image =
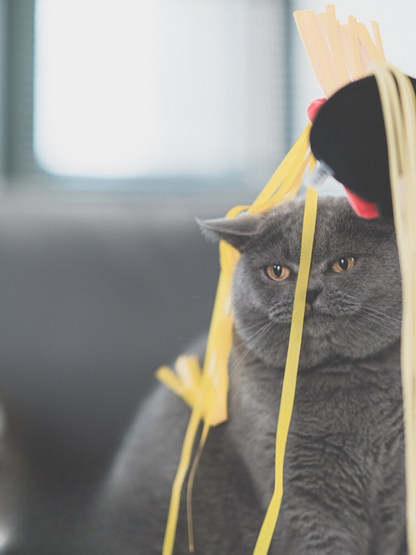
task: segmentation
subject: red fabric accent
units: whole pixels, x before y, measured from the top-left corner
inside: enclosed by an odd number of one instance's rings
[[[311,123],[313,123],[315,119],[317,114],[322,106],[326,101],[326,98],[322,98],[316,100],[311,103],[307,109],[307,114],[309,119]]]
[[[374,219],[381,217],[376,204],[371,202],[366,201],[361,198],[344,186],[346,191],[349,202],[351,206],[357,215],[362,218],[367,220]]]

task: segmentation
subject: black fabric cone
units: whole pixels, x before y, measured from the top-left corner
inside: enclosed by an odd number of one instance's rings
[[[393,218],[389,173],[387,145],[381,102],[375,77],[370,76],[347,85],[338,91],[323,104],[316,117],[310,132],[311,149],[316,159],[325,162],[334,172],[334,177],[355,194],[367,201],[376,203],[381,216]],[[416,79],[410,78],[414,91],[416,91]]]

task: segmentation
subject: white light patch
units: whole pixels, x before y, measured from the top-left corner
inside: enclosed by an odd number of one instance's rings
[[[35,41],[34,151],[39,165],[51,173],[73,176],[126,178],[139,176],[216,175],[235,170],[244,161],[238,123],[244,116],[244,106],[237,111],[234,90],[240,90],[245,78],[242,48],[236,50],[243,38],[237,24],[245,10],[244,4],[218,0],[36,0]]]
[[[8,545],[10,541],[10,534],[7,530],[0,528],[0,553],[7,548]]]

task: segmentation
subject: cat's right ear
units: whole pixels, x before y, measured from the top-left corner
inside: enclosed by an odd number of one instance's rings
[[[242,250],[249,239],[258,233],[261,226],[265,219],[261,214],[244,214],[230,219],[224,218],[214,219],[203,221],[197,220],[198,223],[204,235],[209,239],[215,241],[223,240],[230,244],[238,250]]]

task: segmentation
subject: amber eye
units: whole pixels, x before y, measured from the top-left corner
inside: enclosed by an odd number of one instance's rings
[[[266,268],[266,272],[267,274],[272,280],[279,281],[285,280],[290,274],[290,269],[285,266],[278,264],[274,264],[276,265],[271,265]]]
[[[352,257],[343,257],[333,262],[332,266],[332,270],[338,273],[342,273],[352,269],[354,267],[355,263],[355,259]]]

